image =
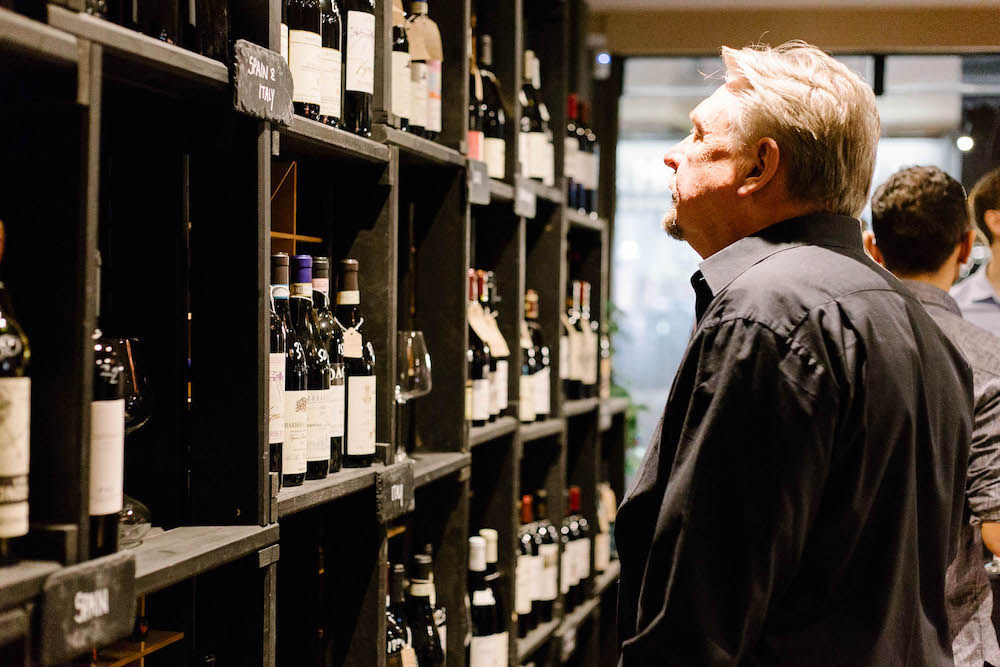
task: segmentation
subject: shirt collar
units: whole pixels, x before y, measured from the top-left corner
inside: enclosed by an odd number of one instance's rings
[[[829,247],[842,247],[861,251],[861,222],[852,217],[828,213],[817,213],[781,221],[765,228],[752,235],[743,238],[717,252],[701,262],[699,268],[713,294],[718,294],[746,270],[781,250],[802,245],[815,245]]]
[[[967,292],[967,296],[969,300],[974,302],[991,301],[1000,303],[995,290],[987,277],[988,264],[978,270],[965,281],[968,283]]]
[[[920,281],[905,279],[901,280],[925,306],[931,305],[942,308],[956,315],[961,316],[961,311],[957,303],[948,293],[933,285]]]

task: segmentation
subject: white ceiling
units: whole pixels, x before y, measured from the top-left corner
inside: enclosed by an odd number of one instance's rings
[[[795,9],[818,8],[831,9],[866,8],[873,9],[887,7],[905,8],[912,7],[1000,7],[1000,0],[812,0],[588,0],[588,4],[593,12],[610,12],[629,9],[664,10],[684,9],[717,10],[736,9],[740,10]]]

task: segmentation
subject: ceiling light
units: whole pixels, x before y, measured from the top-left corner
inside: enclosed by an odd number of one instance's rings
[[[957,148],[963,152],[967,152],[971,150],[974,145],[974,141],[972,137],[967,135],[964,135],[957,138],[956,143]]]

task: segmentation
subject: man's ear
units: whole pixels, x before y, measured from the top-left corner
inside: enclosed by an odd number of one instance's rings
[[[780,152],[777,142],[768,136],[759,140],[754,147],[747,166],[747,173],[737,191],[738,196],[747,196],[761,190],[774,179],[778,172],[779,166]]]
[[[870,230],[865,230],[863,233],[863,244],[865,250],[871,258],[879,264],[884,266],[884,259],[876,244],[874,233]]]
[[[991,232],[993,239],[1000,239],[1000,210],[994,209],[984,211],[984,221],[987,227]]]
[[[959,242],[959,249],[957,257],[957,262],[959,266],[963,265],[967,263],[975,242],[976,234],[976,230],[970,230],[963,234]]]

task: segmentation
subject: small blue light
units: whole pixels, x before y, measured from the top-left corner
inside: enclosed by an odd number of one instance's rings
[[[605,52],[600,52],[596,57],[596,63],[603,65],[607,65],[611,63],[611,57],[609,53]]]

